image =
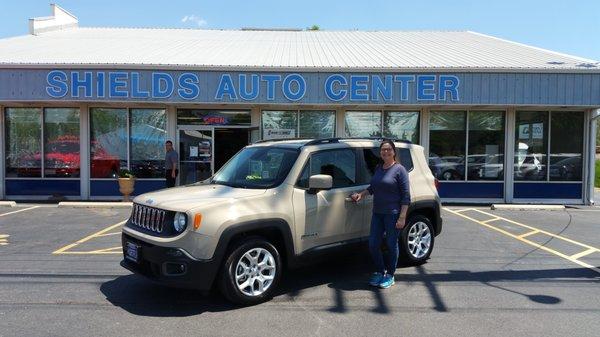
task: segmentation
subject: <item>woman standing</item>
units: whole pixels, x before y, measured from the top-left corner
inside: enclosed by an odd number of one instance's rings
[[[368,284],[382,288],[388,288],[395,284],[394,275],[397,264],[399,252],[398,239],[400,232],[405,226],[408,207],[410,200],[409,180],[407,170],[396,161],[396,149],[394,143],[390,140],[384,140],[380,146],[380,152],[383,164],[377,166],[371,180],[370,185],[367,189],[352,195],[352,199],[357,202],[368,194],[374,195],[373,202],[373,211],[370,230],[369,247],[376,269]],[[387,247],[389,252],[385,262],[381,248],[384,237],[384,232]]]

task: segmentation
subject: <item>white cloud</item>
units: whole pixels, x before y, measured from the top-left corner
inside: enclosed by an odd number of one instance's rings
[[[195,23],[198,27],[202,27],[207,25],[207,21],[195,15],[185,15],[181,20],[182,23]]]

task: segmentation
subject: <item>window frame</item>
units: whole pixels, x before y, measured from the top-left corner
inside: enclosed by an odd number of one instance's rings
[[[5,159],[3,170],[5,180],[70,180],[74,181],[81,180],[82,171],[81,154],[81,136],[82,130],[81,126],[82,114],[83,109],[79,106],[70,106],[68,105],[64,106],[2,106],[3,127],[5,147],[4,152],[8,145],[7,140],[8,134],[6,134],[6,114],[8,109],[39,109],[40,111],[39,115],[40,125],[40,137],[39,141],[40,145],[40,176],[36,177],[7,177],[7,163]],[[80,160],[79,169],[79,177],[45,177],[45,153],[46,155],[45,146],[45,115],[46,109],[74,109],[78,110],[80,127],[79,128],[80,148],[80,152],[79,156]]]
[[[269,110],[265,109],[260,109],[260,122],[259,127],[260,139],[264,141],[264,127],[263,122],[264,112],[293,112],[296,118],[295,135],[297,136],[292,139],[318,139],[316,138],[312,138],[300,137],[300,115],[304,112],[325,112],[332,113],[334,118],[333,123],[333,135],[330,137],[332,138],[336,137],[337,131],[337,111],[334,109],[330,110],[322,109],[282,109],[278,110],[274,109]],[[272,140],[277,140],[276,138]]]
[[[415,109],[413,110],[409,109],[405,110],[399,109],[385,109],[381,110],[373,109],[371,110],[344,110],[344,114],[343,118],[344,124],[343,126],[344,130],[344,137],[352,137],[347,134],[346,129],[346,114],[349,112],[378,112],[380,115],[380,124],[381,126],[379,131],[381,136],[376,138],[385,138],[396,139],[398,138],[388,137],[385,133],[385,119],[388,113],[417,113],[417,120],[416,131],[418,142],[414,143],[410,139],[411,143],[419,145],[421,142],[421,126],[422,122],[423,110],[421,109]],[[367,137],[353,137],[356,138],[369,138]]]
[[[299,181],[308,164],[309,165],[313,155],[322,153],[326,152],[339,151],[349,151],[354,152],[355,162],[355,175],[356,181],[353,185],[342,187],[333,187],[333,183],[330,190],[348,188],[365,185],[366,184],[359,183],[362,173],[358,169],[360,162],[360,151],[357,150],[357,148],[333,148],[329,149],[326,149],[310,152],[305,162],[303,163],[302,168],[299,173],[295,180],[294,187],[295,188],[307,191],[309,190],[309,187],[303,187],[299,185]],[[309,177],[310,180],[310,174]]]

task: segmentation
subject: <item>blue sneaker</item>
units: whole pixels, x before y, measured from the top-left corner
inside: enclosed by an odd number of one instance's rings
[[[385,289],[389,288],[395,284],[395,280],[393,275],[386,274],[382,279],[378,286],[383,289]]]
[[[382,281],[384,276],[382,273],[376,272],[372,274],[372,275],[369,282],[370,285],[375,287],[379,286]]]

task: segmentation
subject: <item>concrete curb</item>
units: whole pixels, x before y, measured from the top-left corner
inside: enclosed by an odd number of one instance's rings
[[[562,205],[547,205],[539,204],[541,205],[527,204],[522,205],[520,204],[492,204],[491,209],[494,210],[564,210],[566,206]]]
[[[67,207],[76,208],[132,208],[132,202],[60,202],[58,205],[59,208],[69,208]]]
[[[16,207],[17,205],[15,201],[0,201],[0,207]]]

